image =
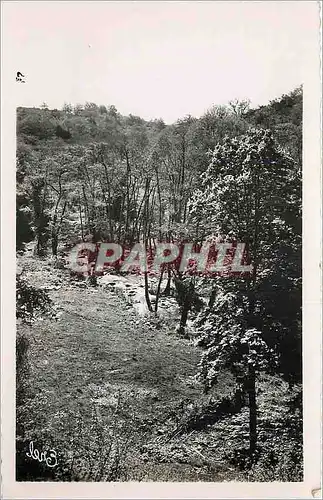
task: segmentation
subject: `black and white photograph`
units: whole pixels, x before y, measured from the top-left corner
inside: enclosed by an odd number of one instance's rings
[[[16,247],[11,249],[15,292],[14,363],[12,367],[15,405],[11,420],[14,431],[14,482],[19,483],[304,483],[305,443],[304,431],[305,391],[304,379],[305,353],[313,352],[313,367],[319,367],[320,325],[304,321],[304,306],[314,322],[321,297],[304,300],[308,252],[304,258],[304,239],[313,241],[312,276],[320,277],[317,237],[310,228],[310,218],[315,228],[319,199],[312,219],[307,187],[311,178],[304,166],[304,135],[306,131],[306,72],[314,35],[318,36],[319,2],[166,1],[56,2],[4,2],[4,32],[11,35],[4,47],[9,66],[15,128],[15,159],[2,167],[15,183],[11,228]],[[305,347],[310,334],[315,349]]]

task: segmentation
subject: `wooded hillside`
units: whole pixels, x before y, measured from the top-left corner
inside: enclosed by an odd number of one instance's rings
[[[301,413],[301,398],[297,390],[302,379],[301,302],[302,254],[301,194],[302,140],[302,88],[253,110],[247,101],[232,101],[226,106],[213,106],[200,118],[187,116],[168,126],[160,119],[148,121],[134,115],[122,116],[113,105],[64,105],[62,110],[49,110],[45,103],[39,108],[17,108],[17,252],[23,256],[27,243],[35,242],[35,260],[51,256],[55,259],[64,258],[74,245],[82,241],[118,243],[128,248],[139,241],[152,250],[160,242],[191,242],[198,246],[206,242],[245,243],[249,261],[253,266],[252,274],[208,276],[183,272],[165,265],[156,286],[154,304],[150,298],[150,290],[156,284],[146,272],[143,279],[148,310],[152,317],[158,317],[159,297],[173,295],[180,310],[176,332],[181,339],[191,338],[203,350],[197,374],[207,395],[216,384],[221,373],[230,372],[236,385],[234,407],[239,409],[246,404],[249,409],[249,453],[256,461],[259,437],[257,416],[258,400],[257,384],[264,371],[284,381],[295,396],[291,405]],[[301,446],[300,413],[296,417],[286,418],[287,435]],[[299,435],[295,437],[295,419]],[[189,318],[194,321],[188,329]]]

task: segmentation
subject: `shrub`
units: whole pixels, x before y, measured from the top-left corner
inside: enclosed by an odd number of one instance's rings
[[[27,284],[26,280],[21,275],[16,277],[16,317],[21,319],[24,322],[29,323],[42,314],[50,312],[52,302],[45,290],[42,290]]]
[[[290,440],[280,440],[275,443],[263,448],[260,453],[259,459],[256,464],[254,464],[249,472],[248,477],[248,481],[259,482],[283,481],[294,482],[299,482],[303,481],[303,458],[302,443],[297,440],[288,439]]]
[[[129,452],[133,439],[133,429],[134,423],[133,419],[118,421],[119,412],[125,412],[126,401],[119,399],[115,411],[110,415],[110,419],[102,418],[99,407],[94,404],[89,408],[89,412],[83,407],[71,410],[59,412],[58,417],[50,427],[42,427],[33,421],[22,437],[17,441],[17,449],[16,472],[18,481],[107,481],[126,481],[128,477],[128,468]],[[33,441],[37,450],[55,450],[57,454],[57,465],[52,468],[46,467],[45,463],[39,463],[26,457],[30,441]]]

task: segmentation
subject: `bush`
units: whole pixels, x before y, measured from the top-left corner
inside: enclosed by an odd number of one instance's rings
[[[59,414],[59,418],[49,427],[44,427],[36,423],[35,416],[32,415],[29,425],[17,439],[16,458],[16,475],[18,481],[119,481],[124,481],[128,480],[129,452],[133,439],[133,428],[135,424],[133,420],[119,422],[119,412],[125,412],[126,402],[119,399],[115,411],[110,415],[110,419],[101,419],[100,408],[94,404],[90,406],[90,414],[82,407],[71,410],[62,410]],[[55,467],[49,469],[44,462],[40,463],[25,456],[31,440],[34,444],[34,447],[41,451],[55,450],[57,463]],[[34,411],[37,404],[33,399],[32,404]]]
[[[42,290],[27,284],[26,280],[21,276],[16,276],[16,317],[21,319],[24,322],[29,323],[42,314],[50,313],[52,301],[45,290]]]
[[[244,404],[243,394],[239,387],[235,387],[234,391],[229,395],[220,397],[216,399],[210,398],[208,402],[201,403],[199,402],[188,406],[188,409],[184,412],[180,421],[175,430],[171,433],[171,437],[176,436],[196,430],[201,430],[216,423],[229,415],[240,412]]]
[[[260,453],[259,459],[256,464],[254,464],[249,472],[248,477],[248,481],[259,482],[283,481],[288,482],[303,482],[303,458],[302,443],[296,440],[280,440],[280,441],[267,447],[262,449]]]
[[[17,333],[16,340],[16,403],[17,407],[24,402],[28,391],[28,382],[29,370],[28,351],[30,343],[28,336],[24,333]]]

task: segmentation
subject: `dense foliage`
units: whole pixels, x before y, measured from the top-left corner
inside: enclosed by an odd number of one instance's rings
[[[17,215],[19,222],[18,246],[35,236],[37,241],[37,252],[41,254],[51,242],[52,252],[56,254],[58,243],[91,234],[96,239],[105,238],[132,243],[142,236],[164,238],[169,231],[173,233],[179,230],[178,225],[187,223],[187,209],[190,198],[200,183],[200,175],[207,169],[209,162],[208,154],[219,144],[243,134],[252,126],[270,127],[284,148],[298,165],[301,148],[301,136],[299,132],[301,125],[301,92],[298,90],[258,110],[248,110],[248,106],[215,106],[199,119],[188,116],[167,127],[162,120],[146,121],[136,116],[121,116],[113,105],[108,108],[89,103],[84,106],[64,106],[63,110],[49,110],[45,105],[41,108],[17,108]],[[283,141],[277,131],[280,126],[288,137]],[[265,114],[271,116],[271,121],[260,118]],[[289,127],[294,128],[289,137]]]
[[[29,285],[24,277],[18,275],[16,278],[16,318],[21,320],[26,323],[30,323],[38,317],[44,314],[52,313],[51,304],[51,300],[46,291]]]

